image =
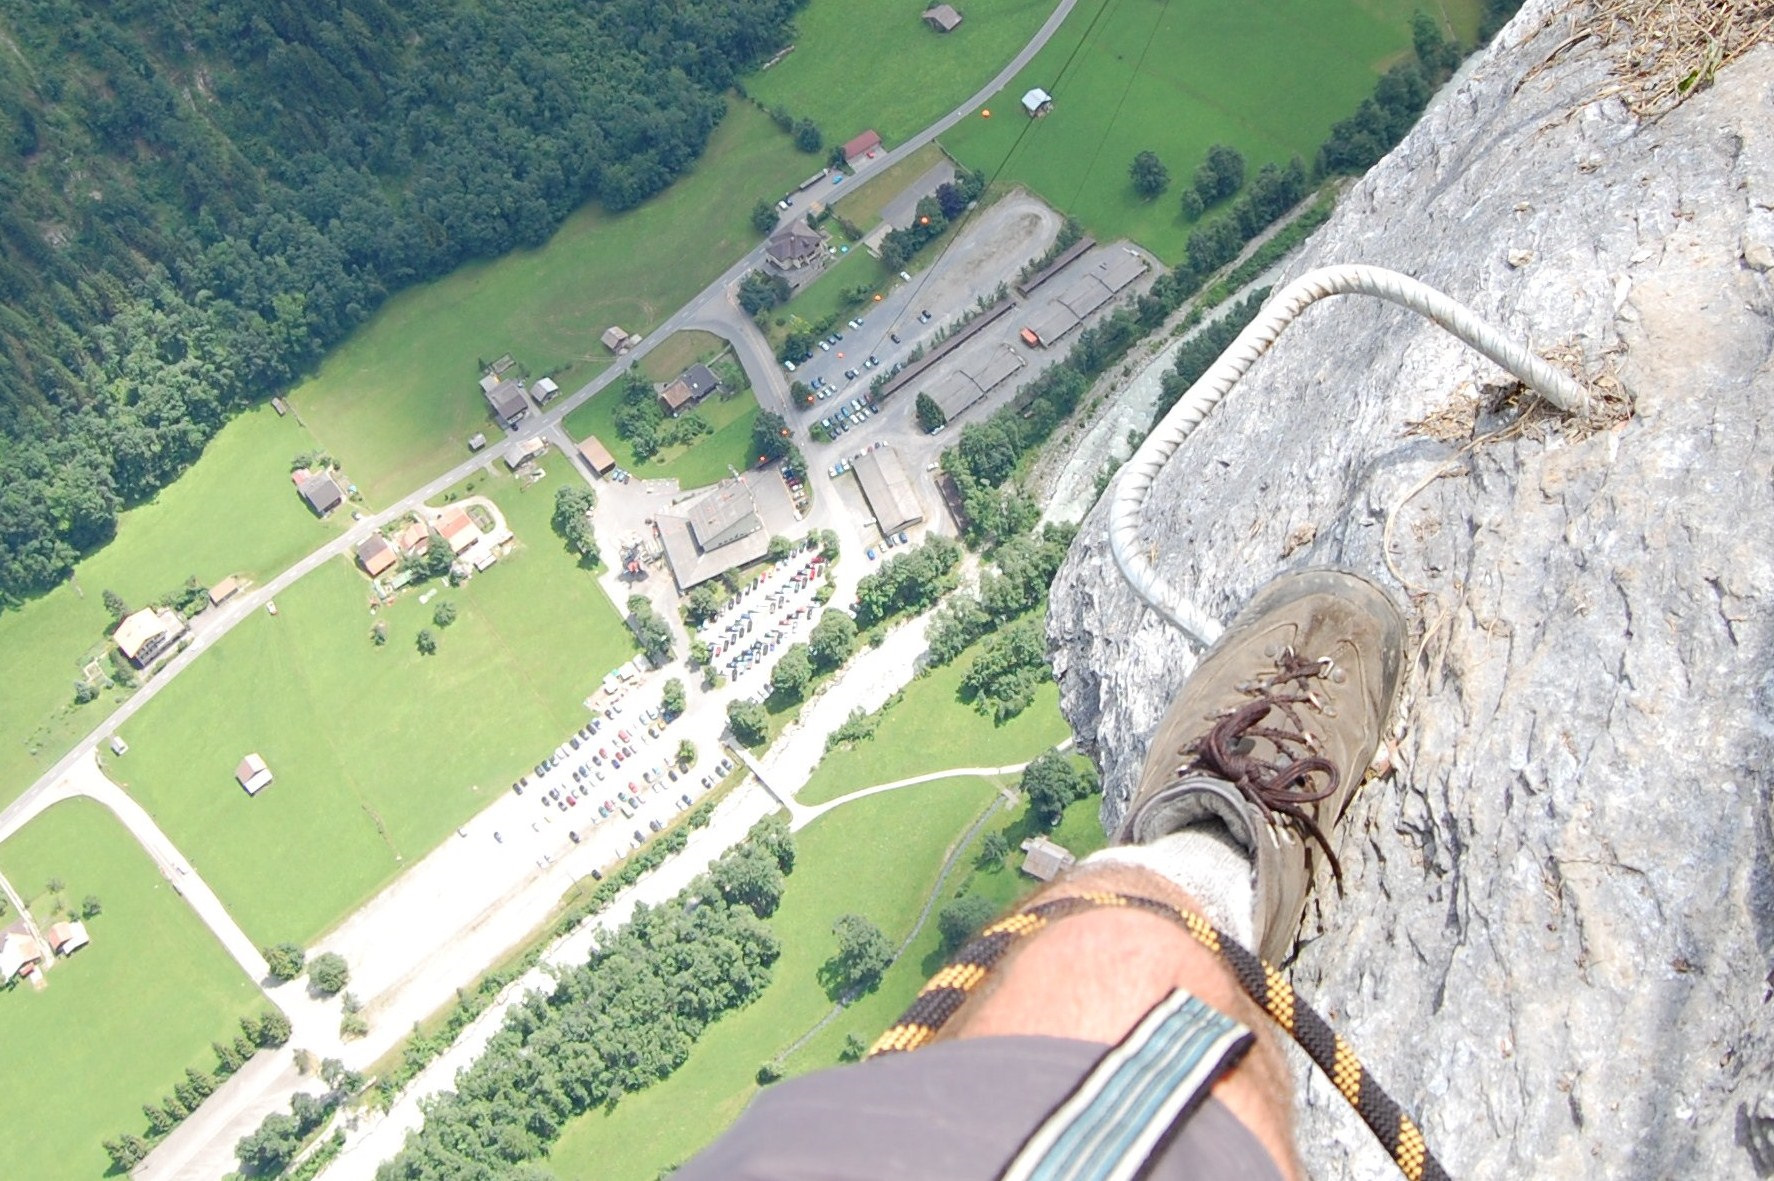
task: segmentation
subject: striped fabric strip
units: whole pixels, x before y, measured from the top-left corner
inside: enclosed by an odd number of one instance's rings
[[[1132,1181],[1171,1126],[1205,1099],[1214,1081],[1238,1062],[1255,1041],[1250,1030],[1178,988],[1159,1003],[1121,1043],[1110,1051],[1076,1090],[1030,1138],[1002,1176],[1005,1181]]]

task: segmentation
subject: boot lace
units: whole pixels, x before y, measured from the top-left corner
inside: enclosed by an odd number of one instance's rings
[[[1300,707],[1309,706],[1323,713],[1331,712],[1309,684],[1328,672],[1328,661],[1303,659],[1290,648],[1280,654],[1275,672],[1241,689],[1253,699],[1221,716],[1205,736],[1184,747],[1182,753],[1191,760],[1190,767],[1233,785],[1275,825],[1291,826],[1320,847],[1328,859],[1336,882],[1341,883],[1340,863],[1318,823],[1305,807],[1334,795],[1340,784],[1340,772],[1330,760],[1317,754],[1318,742],[1305,723]],[[1276,758],[1259,757],[1254,739],[1265,739],[1273,746]],[[1264,724],[1275,713],[1282,724]],[[1314,777],[1321,777],[1322,786],[1313,788]]]

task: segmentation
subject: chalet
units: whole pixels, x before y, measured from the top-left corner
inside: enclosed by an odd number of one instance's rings
[[[113,633],[113,639],[121,653],[138,668],[145,668],[187,632],[187,624],[177,612],[169,608],[150,608],[138,611],[126,617]]]
[[[843,145],[843,151],[846,163],[851,164],[877,150],[883,145],[879,132],[869,129]]]
[[[273,776],[264,759],[258,753],[250,753],[238,764],[235,774],[238,783],[251,797],[273,782]]]
[[[397,565],[398,559],[396,552],[384,537],[376,533],[359,545],[356,552],[357,560],[366,574],[373,578],[381,575]]]
[[[611,326],[602,335],[601,340],[605,347],[616,353],[620,353],[630,346],[632,339],[629,333],[618,326]]]
[[[435,521],[436,532],[449,544],[453,554],[460,554],[480,536],[479,531],[462,507],[453,506],[441,513]]]
[[[413,521],[398,536],[396,544],[402,553],[411,556],[422,552],[427,548],[429,539],[429,530],[423,521]]]
[[[546,443],[540,438],[531,437],[511,444],[506,450],[503,460],[509,471],[515,471],[531,463],[546,450]]]
[[[1074,855],[1062,846],[1042,835],[1023,840],[1021,847],[1026,854],[1025,861],[1021,867],[1022,871],[1042,881],[1050,881],[1063,872],[1071,868],[1075,861]]]
[[[695,400],[688,385],[680,377],[661,389],[659,395],[661,406],[665,413],[674,417],[693,404]]]
[[[931,28],[940,33],[948,33],[962,25],[963,17],[956,9],[944,2],[922,12],[922,20]]]
[[[519,382],[512,379],[500,380],[488,389],[483,379],[483,391],[493,417],[506,429],[510,431],[528,412],[530,407]]]
[[[45,932],[45,936],[55,954],[65,957],[90,944],[90,937],[83,923],[77,919],[52,923]]]
[[[582,460],[594,475],[603,476],[613,470],[616,466],[614,458],[605,446],[594,436],[589,436],[578,445],[578,452]]]
[[[529,387],[529,396],[538,408],[543,407],[560,394],[560,386],[552,379],[544,376]]]
[[[310,473],[298,486],[299,494],[317,515],[324,517],[341,505],[344,500],[344,492],[329,472]]]
[[[825,247],[824,237],[800,219],[796,219],[774,233],[766,244],[766,255],[771,264],[780,270],[800,269],[818,261]]]

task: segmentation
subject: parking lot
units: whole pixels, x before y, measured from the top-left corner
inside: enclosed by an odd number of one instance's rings
[[[697,637],[709,645],[711,658],[734,684],[751,686],[755,677],[775,664],[771,657],[785,646],[805,640],[822,609],[814,597],[824,578],[825,561],[815,547],[805,546],[761,575],[753,585],[730,600],[698,630]],[[769,691],[767,675],[749,695],[760,701]]]

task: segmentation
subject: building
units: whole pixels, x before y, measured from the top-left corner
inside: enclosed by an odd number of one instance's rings
[[[1053,880],[1057,876],[1072,867],[1076,860],[1073,854],[1063,847],[1042,835],[1023,840],[1021,847],[1026,854],[1021,870],[1044,882]]]
[[[941,33],[949,33],[962,24],[963,17],[956,9],[944,2],[922,12],[922,19],[930,28]]]
[[[589,470],[595,475],[602,476],[607,474],[615,468],[616,464],[613,456],[603,444],[594,436],[589,436],[578,445],[578,453]]]
[[[1042,88],[1037,87],[1028,91],[1022,98],[1021,102],[1026,114],[1032,118],[1044,117],[1051,111],[1053,104],[1053,97]]]
[[[882,141],[878,132],[870,128],[842,146],[846,163],[851,164],[882,147]]]
[[[404,528],[397,538],[396,544],[401,553],[411,556],[422,552],[428,547],[429,530],[424,522],[416,520]]]
[[[358,546],[356,553],[357,560],[366,574],[373,578],[377,577],[398,565],[398,557],[393,547],[379,534],[371,536]]]
[[[468,439],[467,444],[471,452],[477,452],[485,447],[487,443],[487,439],[484,433],[477,432]]]
[[[42,958],[42,949],[25,924],[21,920],[0,935],[0,982],[9,981],[19,976],[27,976],[34,972]]]
[[[112,735],[108,741],[108,745],[113,754],[121,757],[127,754],[129,749],[128,745],[124,739],[118,735]]]
[[[488,389],[484,378],[483,391],[493,417],[506,429],[510,430],[528,413],[530,406],[519,383],[512,379],[499,380]]]
[[[698,403],[720,387],[720,380],[706,364],[695,364],[659,392],[661,403],[667,414],[675,416],[685,408]]]
[[[610,326],[602,335],[601,339],[604,346],[614,352],[621,353],[631,344],[631,335],[619,326]]]
[[[113,639],[121,653],[138,668],[146,668],[156,658],[186,633],[188,627],[182,617],[171,608],[149,608],[142,609],[126,617],[113,633]]]
[[[251,753],[244,758],[237,767],[235,774],[237,781],[250,797],[254,795],[273,782],[273,776],[263,758],[258,753]]]
[[[520,441],[514,442],[506,449],[503,460],[509,471],[515,471],[531,463],[546,450],[546,443],[540,438],[533,437]]]
[[[536,406],[540,408],[559,395],[560,387],[552,378],[544,377],[533,383],[529,388],[529,396]]]
[[[218,606],[232,597],[244,587],[245,581],[235,576],[228,576],[209,589],[208,594],[211,607]]]
[[[788,535],[796,529],[797,519],[792,499],[779,473],[774,468],[750,471],[722,482],[680,512],[658,514],[654,520],[658,537],[681,593],[722,574],[764,557],[772,535]]]
[[[883,535],[894,534],[924,520],[924,514],[910,476],[896,450],[890,446],[881,446],[866,451],[854,460],[853,468],[866,500]]]
[[[344,502],[344,492],[329,472],[310,473],[298,486],[299,493],[317,515],[324,517]]]
[[[1053,302],[1034,316],[1021,332],[1023,340],[1033,345],[1051,346],[1142,276],[1151,267],[1145,257],[1131,250],[1107,250],[1093,266],[1077,276]]]
[[[90,937],[83,923],[77,919],[52,923],[44,934],[54,953],[65,957],[90,944]]]
[[[776,231],[766,243],[766,257],[779,271],[803,268],[819,260],[825,248],[825,238],[803,220],[797,218]]]
[[[665,413],[674,417],[693,404],[695,400],[687,384],[680,377],[662,388],[659,393],[659,400]]]
[[[434,523],[437,532],[449,545],[453,554],[459,555],[479,537],[479,531],[462,506],[453,506],[441,512]]]

